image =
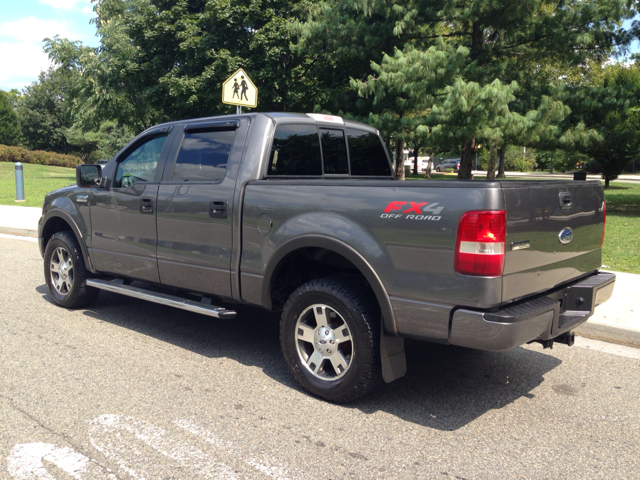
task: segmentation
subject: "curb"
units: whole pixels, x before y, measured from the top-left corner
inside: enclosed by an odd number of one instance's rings
[[[30,237],[34,238],[38,238],[38,232],[37,230],[22,228],[17,228],[4,226],[0,226],[0,233],[10,235]]]
[[[605,323],[587,321],[576,329],[574,331],[575,334],[583,337],[631,347],[640,348],[640,329],[622,328]]]

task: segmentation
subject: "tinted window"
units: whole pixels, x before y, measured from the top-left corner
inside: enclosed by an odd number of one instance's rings
[[[378,136],[374,133],[352,129],[346,129],[348,139],[349,151],[351,166],[351,175],[364,176],[391,176],[391,169],[383,146]]]
[[[235,139],[236,129],[231,130],[218,130],[189,132],[185,134],[172,175],[172,181],[220,181],[224,176],[231,148]]]
[[[267,175],[286,175],[291,176],[295,175],[314,176],[322,175],[322,171],[319,140],[316,125],[278,125],[275,133]]]
[[[320,129],[321,135],[322,149],[324,168],[324,174],[348,174],[348,162],[344,132],[340,130],[324,129]]]
[[[149,182],[154,180],[155,173],[162,149],[167,136],[163,135],[146,141],[127,154],[124,158],[119,161],[117,168],[113,186],[115,188],[127,188],[133,184],[139,182]]]

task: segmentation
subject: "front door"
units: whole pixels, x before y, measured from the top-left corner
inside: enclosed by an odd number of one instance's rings
[[[158,233],[158,266],[161,283],[203,293],[208,293],[224,297],[231,297],[231,275],[233,199],[237,169],[242,150],[242,140],[238,140],[247,129],[246,119],[241,122],[236,120],[216,121],[186,125],[183,132],[176,133],[175,143],[178,147],[173,147],[158,193],[157,229]]]
[[[105,188],[94,188],[91,215],[92,234],[90,254],[97,270],[117,275],[155,282],[159,282],[156,253],[157,240],[156,219],[156,208],[159,180],[162,174],[161,165],[168,149],[168,132],[164,128],[140,138],[129,148],[118,156],[116,167],[110,176]]]

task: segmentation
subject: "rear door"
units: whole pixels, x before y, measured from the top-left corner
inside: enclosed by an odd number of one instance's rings
[[[157,229],[158,233],[158,268],[162,284],[225,297],[231,297],[230,269],[232,250],[232,226],[233,197],[239,162],[242,154],[243,139],[248,127],[247,118],[195,123],[182,125],[170,154],[158,193]]]
[[[601,247],[604,217],[604,194],[600,182],[596,181],[525,181],[502,181],[507,217],[507,230],[503,288],[503,302],[514,300],[533,293],[544,291],[601,267]]]

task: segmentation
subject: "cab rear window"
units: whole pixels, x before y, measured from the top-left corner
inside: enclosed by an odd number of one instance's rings
[[[349,128],[319,128],[315,125],[306,124],[302,125],[286,124],[277,126],[273,142],[267,174],[269,176],[306,176],[319,177],[323,175],[364,176],[372,176],[391,177],[391,171],[386,152],[378,135],[368,131]]]

